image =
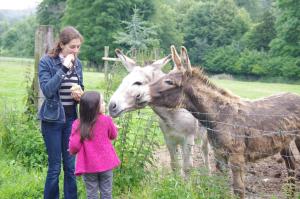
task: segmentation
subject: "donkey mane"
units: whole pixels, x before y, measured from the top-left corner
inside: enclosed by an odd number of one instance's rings
[[[205,73],[203,68],[201,67],[192,67],[192,69],[191,73],[188,73],[187,71],[187,76],[193,77],[199,80],[205,85],[210,88],[216,91],[222,95],[223,96],[231,98],[229,99],[234,99],[239,101],[240,99],[240,97],[236,95],[235,95],[229,91],[222,88],[220,88],[210,81],[208,77]]]

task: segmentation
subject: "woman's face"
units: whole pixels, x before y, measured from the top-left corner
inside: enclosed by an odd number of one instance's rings
[[[70,43],[64,44],[66,45],[61,44],[62,52],[60,53],[62,53],[64,57],[68,55],[69,54],[75,54],[73,55],[77,56],[80,50],[81,42],[82,41],[78,38],[79,39],[74,39],[69,42]]]

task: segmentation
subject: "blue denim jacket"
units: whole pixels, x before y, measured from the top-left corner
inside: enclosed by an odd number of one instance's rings
[[[59,92],[60,87],[62,81],[66,75],[62,69],[63,66],[59,57],[51,57],[46,55],[41,58],[39,65],[39,72],[38,74],[40,87],[45,97],[45,99],[42,105],[38,116],[40,120],[53,122],[57,122],[62,123],[66,121],[64,110],[60,99]],[[84,89],[83,83],[82,72],[82,65],[79,59],[75,59],[75,70],[79,80],[79,85]]]

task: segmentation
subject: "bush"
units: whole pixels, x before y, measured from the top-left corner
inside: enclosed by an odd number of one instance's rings
[[[240,50],[238,46],[234,45],[230,45],[228,46],[222,47],[211,50],[204,58],[205,62],[204,65],[206,69],[210,72],[215,73],[224,73],[239,74],[240,72],[240,68],[235,67],[235,62],[239,59],[240,55]]]
[[[251,51],[246,49],[241,53],[240,57],[235,64],[235,67],[240,69],[241,74],[246,75],[263,76],[267,74],[267,68],[263,61],[268,60],[268,58],[269,58],[267,54],[263,52],[259,52],[255,50],[253,50]]]
[[[45,150],[44,143],[39,127],[39,123],[37,120],[27,119],[32,118],[18,111],[8,107],[4,106],[5,107],[0,114],[1,127],[2,131],[1,140],[1,144],[5,151],[15,156],[15,159],[22,163],[26,168],[33,168],[41,170],[43,168],[47,165],[47,156]]]
[[[206,170],[202,169],[198,170],[194,170],[188,180],[184,180],[182,177],[171,174],[160,174],[164,172],[160,170],[155,172],[146,180],[139,186],[127,193],[128,194],[124,193],[124,197],[120,198],[127,198],[162,199],[187,198],[190,199],[204,199],[208,198],[219,199],[226,199],[233,198],[230,191],[230,186],[227,181],[228,181],[227,177],[214,175],[210,176],[208,175]]]
[[[1,147],[1,156],[0,165],[1,169],[0,176],[0,195],[2,199],[12,199],[10,198],[19,199],[23,199],[42,198],[45,178],[42,172],[34,170],[28,171],[16,161],[11,159],[5,154],[3,152]]]

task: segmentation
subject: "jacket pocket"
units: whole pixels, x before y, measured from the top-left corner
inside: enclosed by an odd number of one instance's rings
[[[60,111],[59,106],[59,102],[54,100],[50,100],[48,99],[46,100],[45,101],[45,106],[43,111],[43,115],[45,119],[50,120],[58,120]]]

